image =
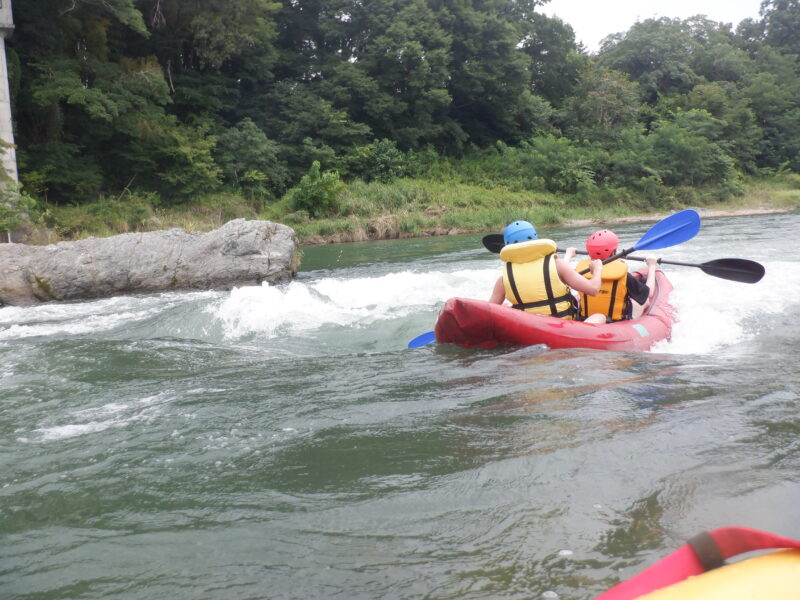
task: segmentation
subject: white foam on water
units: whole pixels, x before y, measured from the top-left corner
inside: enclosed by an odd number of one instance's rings
[[[329,277],[307,282],[295,281],[284,287],[260,286],[236,288],[221,302],[207,308],[222,322],[226,337],[235,338],[254,333],[265,334],[271,337],[312,331],[326,325],[347,327],[368,326],[378,320],[400,319],[425,311],[438,310],[450,296],[487,299],[500,269],[482,266],[460,270],[419,272],[407,270],[371,277]],[[655,344],[653,352],[687,354],[705,354],[722,347],[735,345],[760,334],[759,328],[766,325],[756,317],[781,314],[800,297],[800,274],[793,263],[776,261],[766,264],[766,276],[758,284],[746,284],[713,277],[696,268],[668,267],[667,274],[674,286],[671,300],[678,313],[671,340]]]
[[[177,304],[190,301],[198,297],[213,296],[215,292],[197,292],[188,294],[173,293],[148,296],[124,296],[79,303],[56,303],[25,307],[0,307],[0,342],[33,337],[64,336],[76,336],[104,332],[152,317]]]
[[[325,325],[350,326],[367,325],[381,319],[394,319],[441,306],[446,299],[455,296],[487,298],[497,275],[496,268],[447,272],[438,271],[424,272],[403,271],[374,277],[346,278],[324,278],[310,282],[294,281],[284,288],[265,285],[235,288],[225,300],[209,309],[223,324],[226,336],[235,338],[256,332],[273,336],[317,329]]]
[[[30,337],[61,337],[87,335],[119,330],[123,336],[125,326],[149,319],[181,304],[204,300],[202,309],[220,324],[225,338],[235,339],[254,334],[273,338],[313,332],[324,327],[370,327],[378,321],[402,319],[436,311],[452,296],[487,299],[500,270],[498,263],[466,263],[456,270],[453,264],[427,271],[400,266],[399,271],[368,276],[334,276],[294,281],[285,286],[252,286],[235,288],[230,293],[202,292],[145,296],[124,296],[82,303],[0,308],[0,344]],[[800,294],[800,271],[792,261],[765,261],[766,275],[758,284],[744,284],[713,277],[696,268],[670,266],[664,267],[675,288],[671,300],[678,312],[671,341],[655,344],[653,352],[682,354],[706,354],[724,347],[731,347],[768,332],[782,313],[797,311]],[[3,375],[14,374],[9,366],[0,370]]]
[[[43,426],[34,429],[35,441],[44,442],[53,442],[104,431],[110,428],[122,428],[134,422],[152,418],[155,414],[153,407],[167,402],[169,398],[166,394],[162,393],[157,395],[139,399],[129,403],[113,402],[96,407],[74,411],[68,415],[67,419],[74,422],[59,425]],[[18,438],[22,441],[30,441],[30,438]]]
[[[72,424],[38,429],[34,432],[40,435],[37,440],[47,442],[61,440],[102,431],[112,427],[121,427],[127,424],[123,421],[115,419],[92,422],[80,424]]]
[[[758,330],[765,325],[757,317],[782,314],[793,305],[797,306],[800,295],[800,273],[795,263],[781,262],[765,263],[766,271],[764,278],[756,284],[739,283],[712,277],[697,269],[668,271],[668,276],[674,287],[670,301],[677,310],[677,320],[673,326],[671,342],[660,342],[652,350],[656,352],[683,354],[705,354],[720,348],[739,344],[766,332]]]
[[[158,309],[151,309],[146,311],[129,312],[121,312],[113,314],[99,315],[83,315],[56,322],[19,325],[11,325],[0,331],[0,340],[10,340],[44,336],[69,336],[82,335],[110,330],[135,320],[158,313]]]

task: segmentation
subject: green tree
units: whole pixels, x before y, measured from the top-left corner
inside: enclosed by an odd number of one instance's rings
[[[757,158],[759,166],[775,169],[787,166],[795,170],[800,170],[800,111],[798,82],[800,78],[796,77],[792,80],[782,80],[774,73],[762,72],[751,77],[741,92],[750,100],[750,105],[761,128],[762,136],[758,145]]]
[[[385,183],[391,182],[404,172],[406,165],[406,161],[403,153],[399,151],[394,141],[385,138],[366,145],[355,148],[353,152],[346,157],[349,175],[359,177],[367,182],[375,180]]]
[[[434,14],[424,0],[389,1],[369,15],[367,31],[372,33],[353,57],[353,65],[376,84],[372,94],[353,97],[356,102],[354,118],[369,125],[376,137],[393,139],[403,148],[419,147],[426,143],[435,141],[442,135],[451,98],[447,87],[451,39],[438,24]],[[371,8],[378,8],[379,3],[374,3]]]
[[[185,123],[195,125],[205,124],[215,129],[239,122],[254,110],[263,110],[260,96],[274,80],[273,70],[280,59],[277,46],[279,3],[266,0],[206,0],[202,3],[191,0],[138,0],[143,12],[148,16],[149,38],[125,38],[126,51],[136,56],[155,55],[168,83],[174,101],[169,110]]]
[[[279,149],[278,144],[270,140],[248,117],[235,126],[224,131],[218,137],[218,143],[215,153],[223,175],[228,183],[246,189],[251,196],[267,189],[275,195],[281,195],[285,189],[288,178],[288,169],[277,157]]]
[[[264,98],[265,104],[270,107],[269,113],[261,116],[263,123],[254,118],[271,139],[280,140],[279,158],[287,163],[293,175],[297,177],[306,169],[302,166],[316,160],[326,167],[338,167],[341,158],[357,145],[363,145],[370,138],[370,129],[364,124],[353,121],[345,110],[334,108],[331,103],[316,94],[312,83],[300,84],[285,81],[276,84]]]
[[[755,114],[750,107],[750,99],[744,96],[737,86],[730,82],[715,82],[696,86],[686,97],[686,107],[690,109],[698,109],[706,111],[722,124],[722,128],[715,140],[721,143],[736,161],[737,168],[746,172],[754,172],[757,165],[757,155],[763,133],[757,124]]]
[[[161,131],[157,143],[154,148],[154,159],[159,168],[155,172],[156,188],[166,199],[167,203],[185,202],[197,196],[203,195],[217,188],[219,183],[220,169],[213,159],[213,152],[217,139],[208,133],[206,128],[185,126],[172,117],[168,122],[168,127]]]
[[[633,126],[636,122],[639,112],[639,90],[637,85],[629,80],[627,74],[597,65],[588,65],[581,72],[573,95],[565,101],[562,113],[562,121],[565,132],[569,137],[580,139],[613,141],[620,132]]]
[[[49,187],[56,199],[87,200],[89,196],[121,185],[134,174],[137,166],[125,163],[130,156],[137,154],[146,155],[153,147],[160,129],[168,119],[164,109],[169,100],[166,84],[157,65],[147,61],[133,61],[107,62],[89,53],[79,58],[51,57],[31,64],[30,77],[20,93],[20,120],[31,125],[28,129],[21,127],[20,144],[24,161],[29,168],[52,175]]]
[[[534,134],[540,125],[528,119],[537,112],[531,91],[530,57],[519,49],[530,29],[519,18],[533,13],[533,7],[539,2],[515,3],[506,0],[440,0],[437,12],[442,26],[452,37],[448,90],[453,100],[450,115],[471,142],[481,147],[489,146],[499,139],[511,144],[518,143]],[[456,138],[448,141],[458,149],[462,140]]]
[[[531,18],[529,31],[525,36],[520,49],[530,56],[531,87],[533,92],[555,106],[560,106],[564,100],[574,93],[574,88],[578,83],[581,71],[587,68],[591,61],[585,54],[580,53],[576,45],[574,32],[571,26],[556,17],[550,17],[536,12]]]
[[[36,206],[36,201],[26,193],[21,191],[19,185],[5,178],[0,185],[0,231],[6,232],[6,242],[11,243],[11,232],[22,224],[30,221],[32,213]]]
[[[103,18],[111,16],[124,25],[141,35],[146,35],[146,29],[141,11],[136,6],[136,0],[75,0],[69,5],[58,10],[61,16],[72,16],[76,19],[81,19],[84,14],[96,14]]]
[[[602,42],[600,56],[600,64],[609,68],[628,73],[632,79],[642,86],[644,98],[647,102],[654,104],[660,96],[687,92],[701,79],[692,67],[692,56],[700,49],[697,41],[693,39],[686,24],[678,19],[665,18],[649,19],[634,25],[628,32],[610,36]]]
[[[241,64],[244,58],[255,61],[260,69],[268,68],[275,57],[274,40],[277,34],[275,17],[280,5],[269,0],[239,0],[232,2],[225,0],[205,0],[201,3],[190,0],[137,0],[137,4],[148,17],[149,39],[126,39],[132,51],[149,54],[154,52],[165,71],[174,74],[184,70],[204,71],[233,70],[248,71],[247,65]]]
[[[305,210],[313,218],[321,216],[330,216],[339,211],[341,197],[347,186],[340,179],[338,172],[334,171],[321,171],[319,161],[314,161],[307,174],[303,176],[298,184],[287,193],[290,204],[296,211]]]
[[[351,122],[365,125],[376,138],[391,138],[404,148],[415,147],[435,141],[453,126],[447,115],[451,100],[447,89],[450,37],[442,28],[426,0],[336,0],[324,3],[312,0],[301,3],[285,3],[281,19],[283,25],[280,41],[287,58],[279,75],[281,84],[291,82],[330,104],[332,109],[346,112]]]
[[[647,190],[686,183],[730,186],[738,170],[800,168],[800,44],[797,36],[800,0],[765,0],[759,20],[745,20],[736,28],[704,18],[646,20],[605,40],[597,58],[576,46],[571,26],[535,11],[545,0],[107,0],[38,0],[15,3],[16,34],[9,39],[9,71],[21,178],[36,184],[28,189],[55,202],[82,202],[139,190],[149,199],[156,191],[164,202],[182,202],[224,183],[251,197],[278,196],[305,176],[305,184],[292,194],[314,214],[335,212],[336,203],[320,191],[341,184],[340,175],[387,181],[406,172],[459,176],[475,182],[498,176],[517,188],[572,192],[590,189],[597,183]]]
[[[648,164],[659,176],[664,184],[672,186],[685,185],[699,185],[732,184],[736,178],[733,159],[728,155],[720,144],[712,140],[720,134],[723,124],[704,111],[694,110],[681,114],[672,122],[663,121],[656,123],[654,131],[646,137],[650,150]]]
[[[800,0],[764,0],[761,4],[760,13],[762,17],[763,39],[765,43],[778,49],[782,52],[796,56],[800,56],[800,37],[798,33],[800,29]]]

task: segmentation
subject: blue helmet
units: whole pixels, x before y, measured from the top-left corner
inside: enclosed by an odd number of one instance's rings
[[[538,238],[536,231],[533,225],[526,221],[515,221],[506,226],[503,235],[505,244],[535,240]]]

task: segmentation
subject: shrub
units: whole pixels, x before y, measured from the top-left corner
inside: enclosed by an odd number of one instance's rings
[[[36,204],[35,200],[25,193],[18,190],[19,186],[15,186],[10,182],[2,182],[2,187],[0,187],[0,231],[7,231],[7,240],[11,241],[10,234],[11,231],[27,221],[30,221],[32,211],[35,209]]]
[[[206,126],[195,128],[180,124],[176,119],[171,119],[171,126],[162,131],[160,143],[153,151],[162,167],[154,174],[159,181],[158,187],[162,197],[169,200],[172,204],[185,203],[200,195],[218,187],[221,170],[213,160],[212,151],[216,143],[216,138],[208,134]]]
[[[679,123],[660,123],[647,138],[651,149],[652,165],[667,186],[685,185],[728,184],[735,180],[736,176],[733,159],[724,151],[720,145],[701,134]]]
[[[139,230],[150,218],[152,211],[152,201],[154,194],[135,194],[126,199],[108,199],[96,201],[86,205],[86,212],[109,229],[118,233],[122,233]]]
[[[309,222],[310,217],[307,211],[303,210],[293,212],[289,213],[283,216],[282,220],[285,224],[292,225],[296,225]]]
[[[320,161],[314,161],[307,174],[303,176],[300,182],[287,193],[291,205],[295,211],[304,210],[313,218],[321,216],[330,216],[338,212],[340,205],[340,200],[346,186],[341,180],[338,172],[334,171],[320,172]]]
[[[516,191],[543,191],[573,193],[594,187],[593,152],[568,140],[547,135],[533,138],[517,147],[509,147],[502,143],[482,151],[474,151],[457,162],[457,180],[489,189],[503,187]]]
[[[348,166],[350,174],[361,178],[366,182],[374,181],[389,183],[405,173],[406,167],[406,161],[402,152],[398,150],[394,141],[383,138],[368,145],[357,147],[352,153],[345,157],[345,161]]]
[[[420,151],[409,150],[406,156],[406,175],[413,177],[428,177],[434,179],[446,179],[453,176],[454,170],[450,160],[436,152],[432,147],[429,146]]]

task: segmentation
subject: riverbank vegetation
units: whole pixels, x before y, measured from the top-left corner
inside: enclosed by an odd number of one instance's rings
[[[648,19],[605,39],[599,53],[590,55],[576,43],[570,25],[535,11],[544,2],[396,0],[317,2],[138,0],[80,1],[43,0],[14,5],[16,30],[9,42],[9,65],[21,179],[35,242],[180,226],[192,230],[211,229],[235,217],[266,218],[290,224],[307,243],[497,229],[512,219],[525,218],[543,224],[742,202],[797,207],[800,163],[800,47],[795,26],[800,20],[799,0],[764,0],[760,18],[731,25],[704,19]]]
[[[346,187],[340,197],[336,215],[312,219],[305,210],[295,210],[286,200],[265,206],[232,194],[213,194],[177,208],[153,206],[151,197],[138,195],[114,201],[103,200],[74,206],[49,205],[37,216],[38,227],[30,231],[35,243],[51,243],[60,240],[180,227],[188,231],[206,231],[217,228],[232,218],[268,219],[288,224],[294,228],[302,245],[491,231],[498,231],[513,219],[525,219],[542,226],[584,221],[601,223],[628,218],[642,218],[688,207],[704,208],[723,213],[768,210],[792,210],[800,207],[800,175],[790,174],[763,178],[746,178],[741,184],[741,194],[721,197],[719,189],[691,187],[671,189],[671,196],[646,197],[632,194],[616,197],[607,193],[563,195],[515,190],[501,185],[486,187],[461,183],[405,178],[389,183],[357,181]]]

